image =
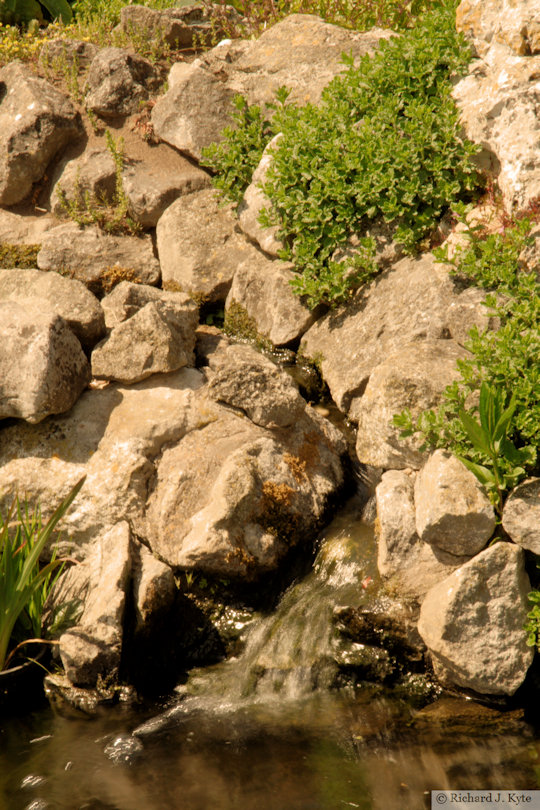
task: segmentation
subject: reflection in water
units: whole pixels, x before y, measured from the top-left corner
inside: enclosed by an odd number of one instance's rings
[[[288,591],[276,612],[251,630],[244,653],[235,661],[195,673],[186,686],[186,695],[160,724],[119,706],[91,719],[58,716],[48,710],[0,724],[0,808],[8,810],[105,810],[338,810],[351,807],[372,810],[419,810],[429,806],[429,789],[537,788],[536,770],[540,746],[519,712],[502,714],[464,699],[446,697],[419,712],[376,687],[345,693],[316,689],[333,646],[332,605],[357,604],[366,596],[359,584],[370,576],[376,578],[373,540],[365,526],[355,519],[354,505],[328,529],[311,575]]]

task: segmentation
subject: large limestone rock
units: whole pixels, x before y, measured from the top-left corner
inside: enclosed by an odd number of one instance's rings
[[[247,257],[237,268],[226,302],[226,323],[233,333],[236,329],[236,322],[243,319],[246,315],[256,331],[277,346],[283,346],[297,340],[315,322],[315,314],[308,309],[299,297],[293,293],[290,283],[294,277],[292,264],[266,258],[261,252],[251,247]]]
[[[279,370],[274,363],[248,346],[232,345],[223,352],[210,358],[210,366],[214,373],[210,378],[209,391],[210,396],[220,402],[244,411],[255,424],[271,428],[292,426],[305,410],[305,404],[290,376],[286,372]]]
[[[180,288],[198,300],[213,301],[225,300],[238,265],[255,252],[243,237],[235,232],[236,218],[231,206],[223,206],[217,193],[209,188],[181,197],[168,207],[159,220],[156,230],[157,247],[161,268],[163,284],[166,289]]]
[[[344,449],[343,439],[330,424],[308,412],[292,428],[268,431],[218,405],[207,403],[206,408],[208,423],[204,428],[192,432],[174,446],[165,450],[159,463],[155,488],[149,500],[145,531],[153,552],[172,567],[195,568],[206,573],[228,577],[254,578],[277,567],[280,560],[294,544],[309,538],[315,530],[332,494],[343,480],[339,456]]]
[[[486,694],[501,694],[512,695],[523,682],[534,655],[533,649],[527,646],[523,627],[528,609],[527,593],[530,589],[530,583],[524,567],[523,551],[513,544],[499,542],[475,557],[429,591],[422,605],[418,629],[431,654],[437,676],[445,682]]]
[[[99,50],[91,63],[87,78],[85,102],[86,107],[101,116],[124,116],[137,112],[140,108],[140,104],[148,99],[150,91],[158,88],[159,76],[151,62],[122,48],[110,47]]]
[[[195,158],[200,160],[202,147],[219,140],[223,129],[231,123],[232,99],[237,92],[246,95],[250,104],[263,104],[274,101],[275,91],[284,85],[291,89],[290,100],[301,104],[319,102],[323,87],[344,68],[340,55],[345,51],[359,57],[375,49],[381,37],[388,37],[391,33],[376,29],[366,34],[355,33],[326,23],[312,15],[294,14],[281,21],[263,33],[257,40],[246,45],[217,46],[190,65],[176,65],[171,69],[168,92],[158,100],[152,114],[152,124],[159,137]]]
[[[88,68],[99,49],[94,43],[76,39],[59,37],[57,38],[45,40],[39,54],[40,63],[46,71],[50,69],[55,70],[65,68],[66,65],[72,68],[75,64],[77,69],[84,68]]]
[[[25,213],[24,215],[5,209],[0,209],[0,243],[15,245],[36,245],[41,243],[43,235],[45,232],[57,226],[59,222],[55,217],[49,214],[30,215]]]
[[[516,56],[505,46],[494,42],[482,60],[472,62],[467,76],[454,87],[453,94],[460,111],[461,124],[467,137],[483,147],[477,159],[481,168],[495,175],[507,209],[524,207],[540,194],[540,165],[539,160],[540,126],[537,115],[538,97],[539,92],[537,78],[540,67],[540,55],[530,56]]]
[[[83,687],[94,687],[100,677],[105,683],[117,680],[120,661],[127,587],[131,568],[130,553],[130,531],[128,522],[122,521],[96,540],[92,551],[83,563],[70,569],[58,584],[54,601],[59,605],[77,600],[82,606],[82,614],[77,623],[60,637],[60,654],[63,666],[71,683]]]
[[[65,497],[79,479],[85,474],[87,480],[61,525],[67,546],[63,542],[60,550],[77,559],[84,558],[94,539],[125,519],[134,526],[143,519],[150,483],[155,472],[154,462],[164,444],[177,441],[189,431],[207,423],[209,417],[195,406],[194,391],[204,383],[202,375],[193,369],[182,369],[172,374],[154,376],[128,388],[113,383],[104,388],[85,391],[69,414],[50,417],[37,426],[20,422],[3,428],[0,449],[0,508],[3,512],[17,491],[26,493],[29,501],[41,503],[45,521],[50,515],[50,509]]]
[[[105,314],[105,323],[108,329],[112,329],[130,318],[138,312],[149,303],[169,304],[173,309],[177,308],[191,314],[191,318],[195,324],[197,317],[197,307],[188,296],[182,293],[164,291],[148,285],[138,284],[131,282],[123,281],[116,286],[113,291],[102,299],[101,305]]]
[[[380,574],[387,580],[387,589],[399,598],[404,597],[422,601],[428,590],[469,559],[468,557],[457,557],[442,551],[419,539],[416,529],[414,490],[415,474],[411,471],[391,470],[384,473],[376,491],[378,551],[377,563]]]
[[[275,225],[267,227],[262,226],[259,221],[259,216],[262,210],[271,208],[271,201],[260,187],[266,182],[268,169],[272,162],[273,151],[277,148],[282,136],[280,132],[269,142],[262,155],[261,160],[252,177],[251,183],[247,188],[238,209],[238,215],[240,227],[248,237],[259,245],[264,252],[275,258],[284,246],[277,236],[279,226]]]
[[[62,317],[37,298],[19,298],[15,300],[0,301],[0,418],[19,417],[35,424],[50,414],[61,413],[70,409],[90,380],[89,366],[80,344]]]
[[[38,270],[17,268],[0,271],[0,301],[33,298],[62,317],[84,348],[91,349],[103,336],[105,332],[104,312],[95,296],[79,281],[66,278],[54,272],[45,273]]]
[[[166,209],[179,197],[210,186],[211,182],[208,174],[184,159],[181,171],[175,164],[181,159],[179,155],[175,162],[170,154],[161,156],[163,161],[162,165],[149,165],[150,161],[146,160],[138,165],[126,166],[123,173],[123,186],[128,202],[130,216],[144,228],[151,228],[155,227]],[[168,149],[169,153],[174,150]]]
[[[109,291],[122,280],[154,285],[160,281],[160,270],[159,263],[154,255],[150,237],[114,236],[103,233],[97,226],[89,226],[82,228],[75,223],[66,223],[50,230],[44,236],[37,261],[40,270],[53,270],[81,281],[93,292],[99,295]]]
[[[405,258],[379,276],[369,287],[358,292],[351,303],[332,311],[312,326],[302,339],[301,348],[307,356],[319,361],[324,379],[329,386],[333,399],[341,410],[348,411],[354,399],[362,395],[373,370],[406,343],[428,339],[448,338],[447,311],[454,294],[453,285],[444,266],[435,262],[429,253],[417,259]]]
[[[372,372],[362,397],[355,400],[350,412],[351,417],[358,421],[356,449],[359,460],[363,463],[388,469],[411,467],[418,469],[427,458],[429,451],[420,451],[424,438],[416,436],[400,439],[400,429],[395,427],[392,422],[393,416],[406,409],[410,410],[415,419],[425,409],[437,407],[447,386],[460,376],[455,362],[467,353],[452,340],[426,340],[410,343],[391,354]]]
[[[540,556],[540,478],[532,478],[522,483],[513,490],[504,507],[502,519],[502,526],[514,542],[523,548]]]
[[[139,37],[143,31],[145,36],[158,38],[161,42],[177,49],[189,49],[196,45],[208,42],[214,37],[220,38],[223,32],[222,25],[225,20],[231,23],[238,22],[242,19],[233,7],[214,4],[201,5],[194,3],[178,8],[153,9],[140,5],[131,5],[121,8],[120,27],[128,36]]]
[[[456,26],[470,41],[479,56],[484,56],[492,44],[499,43],[505,45],[515,54],[522,56],[540,53],[540,4],[539,0],[481,0],[462,0],[456,11]]]
[[[50,200],[51,211],[58,216],[66,215],[63,200],[73,205],[84,206],[86,194],[100,201],[113,199],[116,183],[116,167],[111,153],[107,149],[92,148],[75,159],[68,158],[61,161],[53,176],[53,189]]]
[[[92,375],[99,379],[118,380],[126,384],[138,382],[155,373],[175,371],[194,362],[195,328],[198,321],[198,310],[191,302],[179,303],[164,300],[148,303],[130,318],[114,327],[110,335],[97,345],[92,354]]]
[[[53,157],[67,144],[82,134],[80,119],[69,99],[60,93],[47,82],[36,77],[30,68],[19,62],[12,62],[0,69],[0,205],[12,205],[21,201],[28,195],[34,183],[42,178]]]
[[[436,450],[419,472],[415,483],[416,525],[419,536],[426,542],[443,551],[456,555],[473,555],[482,549],[493,534],[496,522],[493,508],[475,476],[454,456],[442,450]]]
[[[204,68],[198,60],[189,65],[183,64],[182,77],[177,75],[168,92],[157,100],[152,112],[152,125],[156,135],[192,158],[199,161],[202,156],[202,149],[219,140],[222,130],[230,124],[230,116],[234,91]]]

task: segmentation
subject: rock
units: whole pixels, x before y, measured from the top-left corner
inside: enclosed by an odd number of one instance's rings
[[[417,259],[405,258],[376,278],[369,287],[358,292],[351,303],[332,311],[314,324],[304,336],[301,343],[301,352],[320,363],[323,377],[330,389],[333,399],[343,412],[354,406],[354,400],[362,395],[373,370],[406,343],[428,339],[448,338],[447,311],[454,294],[454,289],[446,268],[436,262],[429,253]]]
[[[499,319],[490,315],[490,309],[485,304],[486,292],[476,287],[469,287],[457,294],[449,306],[447,313],[447,321],[449,330],[452,337],[459,345],[465,345],[469,339],[469,334],[472,328],[476,327],[480,333],[489,330],[497,330],[500,326]]]
[[[207,423],[208,415],[200,412],[193,399],[194,390],[203,384],[203,375],[192,369],[182,369],[171,374],[154,376],[128,388],[113,383],[102,389],[87,389],[68,414],[48,418],[37,426],[20,422],[3,428],[0,449],[0,509],[3,513],[17,491],[26,493],[30,503],[40,502],[44,521],[50,517],[51,510],[72,488],[83,475],[87,476],[84,485],[67,515],[63,519],[61,529],[69,543],[60,542],[60,551],[78,559],[84,558],[87,549],[95,539],[123,520],[136,527],[136,536],[143,536],[138,527],[143,519],[150,483],[155,473],[154,461],[165,444],[177,441],[189,431]]]
[[[347,263],[359,255],[363,255],[364,251],[361,246],[361,239],[371,237],[374,245],[374,261],[380,270],[384,270],[396,263],[403,258],[404,252],[399,243],[395,241],[393,237],[395,229],[386,223],[375,221],[360,234],[351,234],[346,244],[337,248],[331,256],[332,261]],[[352,263],[350,269],[354,269]]]
[[[180,196],[211,186],[210,176],[200,169],[187,163],[185,169],[181,174],[173,173],[168,166],[167,171],[159,171],[145,164],[138,166],[127,166],[123,173],[123,187],[129,203],[129,215],[144,228],[151,228],[155,227],[166,209]]]
[[[179,303],[165,300],[147,303],[130,318],[114,327],[110,335],[96,346],[92,354],[92,375],[99,379],[118,380],[126,384],[138,382],[155,373],[175,371],[187,365],[194,365],[195,328],[198,322],[198,310],[191,302]]]
[[[153,619],[169,609],[174,602],[176,591],[174,575],[170,567],[164,564],[151,554],[145,546],[139,544],[134,575],[135,629],[136,630],[148,629],[151,625]]]
[[[437,407],[441,402],[445,388],[460,377],[456,361],[468,354],[452,340],[435,340],[428,339],[410,343],[392,353],[372,372],[362,397],[354,400],[349,415],[358,422],[356,452],[360,462],[377,467],[399,469],[410,467],[418,469],[428,457],[429,451],[419,450],[425,440],[417,435],[404,439],[400,438],[400,429],[392,425],[393,416],[407,409],[411,411],[413,418],[417,418],[424,410]]]
[[[0,418],[19,417],[35,424],[50,414],[65,412],[70,409],[90,380],[89,366],[80,344],[62,317],[35,298],[0,301]]]
[[[110,47],[100,49],[92,61],[87,78],[85,102],[86,108],[101,116],[127,116],[140,110],[140,104],[149,98],[149,92],[157,89],[160,82],[157,71],[149,61],[122,48]]]
[[[5,209],[0,209],[0,248],[4,245],[35,245],[40,243],[44,233],[59,224],[58,220],[49,214],[33,215],[21,215]]]
[[[38,270],[17,268],[0,271],[0,301],[32,298],[40,302],[62,317],[84,348],[91,349],[105,333],[105,324],[104,313],[98,301],[81,282],[66,278],[54,272],[45,273]]]
[[[207,424],[164,451],[158,466],[157,480],[147,510],[145,533],[154,554],[173,567],[194,568],[203,573],[231,578],[255,579],[264,573],[273,570],[291,547],[312,537],[330,498],[343,481],[339,455],[344,449],[343,439],[335,428],[309,411],[291,428],[269,432],[220,406],[202,401],[201,406],[207,414]]]
[[[441,550],[456,555],[472,555],[483,549],[495,530],[496,521],[493,508],[475,476],[457,458],[442,450],[436,450],[419,472],[415,483],[416,525],[420,538]]]
[[[523,482],[514,489],[507,500],[503,510],[502,523],[504,529],[515,543],[523,548],[536,554],[540,554],[540,478],[532,478]]]
[[[503,204],[507,210],[524,208],[540,195],[540,161],[538,155],[538,146],[540,142],[540,124],[537,117],[538,95],[537,77],[540,69],[540,56],[513,56],[506,47],[494,44],[483,61],[473,61],[468,73],[454,88],[453,95],[460,112],[460,120],[466,137],[482,146],[482,150],[476,159],[481,169],[489,172],[497,178],[497,183],[502,193]]]
[[[290,100],[300,104],[320,102],[322,90],[343,68],[341,56],[344,51],[358,57],[375,50],[381,38],[389,37],[391,32],[374,29],[366,34],[353,33],[339,27],[325,23],[313,15],[293,14],[265,31],[256,41],[245,44],[218,45],[190,65],[173,66],[169,78],[169,91],[157,101],[152,114],[152,123],[157,136],[198,160],[201,158],[201,149],[221,139],[222,130],[231,124],[232,101],[235,94],[239,93],[247,97],[249,103],[261,105],[275,101],[275,92],[283,85],[291,89]]]
[[[225,6],[216,4],[202,5],[193,4],[178,8],[154,9],[139,5],[133,5],[122,7],[120,15],[120,27],[127,35],[140,37],[143,31],[145,36],[159,38],[160,42],[176,49],[190,49],[196,44],[205,43],[213,37],[221,38],[223,31],[219,21],[224,17],[230,23],[240,22],[240,16],[232,6]],[[219,16],[212,12],[219,10]]]
[[[472,559],[430,590],[422,604],[418,629],[432,656],[436,674],[443,681],[483,694],[501,694],[512,695],[523,682],[534,655],[533,649],[527,646],[523,627],[528,609],[527,594],[531,588],[524,566],[523,551],[513,544],[498,542]]]
[[[392,36],[392,32],[375,28],[366,33],[354,32],[325,22],[318,17],[308,14],[292,14],[268,29],[232,62],[230,69],[231,83],[247,96],[249,103],[262,105],[275,100],[275,93],[279,87],[285,86],[291,90],[289,100],[302,105],[309,103],[317,104],[320,100],[322,92],[329,82],[344,69],[342,53],[351,54],[356,59],[374,51],[381,40]],[[202,60],[211,64],[215,55],[210,51]]]
[[[45,41],[40,51],[39,59],[46,72],[49,69],[55,70],[67,67],[72,68],[87,68],[99,50],[95,43],[67,38],[56,38]]]
[[[230,116],[234,91],[208,71],[197,61],[185,66],[181,78],[177,78],[166,93],[158,98],[152,111],[151,122],[157,136],[197,161],[201,160],[203,148],[219,140],[222,130],[231,123]]]
[[[197,367],[208,366],[211,358],[215,355],[222,355],[231,344],[230,340],[221,330],[216,327],[200,323],[196,330],[196,359]]]
[[[70,569],[62,579],[55,595],[55,600],[58,605],[77,599],[85,606],[77,625],[71,628],[60,637],[60,654],[63,666],[71,683],[77,686],[94,687],[100,677],[109,682],[117,680],[120,659],[127,586],[130,573],[130,531],[128,523],[124,521],[115,526],[95,542],[92,552],[81,565]]]
[[[150,302],[168,304],[175,308],[183,309],[187,312],[193,313],[193,318],[196,319],[197,313],[197,307],[185,293],[168,292],[146,285],[123,281],[116,286],[113,291],[102,299],[101,305],[105,314],[105,323],[107,328],[111,329],[129,319]]]
[[[36,77],[30,68],[19,62],[12,62],[0,69],[0,205],[13,205],[21,201],[30,193],[33,183],[41,179],[54,156],[67,144],[82,135],[80,119],[69,99],[60,93],[47,82]]]
[[[238,209],[239,224],[246,235],[260,246],[262,250],[270,256],[275,258],[285,245],[277,238],[278,226],[263,227],[259,222],[259,216],[262,210],[271,208],[271,201],[260,187],[266,182],[268,169],[272,162],[272,155],[278,145],[283,134],[279,133],[269,142],[264,151],[258,166],[253,174],[251,182],[247,188]]]
[[[246,258],[253,255],[254,251],[244,238],[235,233],[236,219],[232,206],[221,206],[219,197],[212,189],[205,189],[181,197],[168,207],[157,224],[156,233],[157,246],[164,287],[170,289],[180,289],[188,293],[197,300],[212,301],[225,300],[238,265]]]
[[[226,323],[233,334],[238,330],[237,321],[248,318],[257,332],[277,346],[284,346],[298,339],[315,322],[315,315],[302,303],[302,299],[295,295],[289,285],[294,276],[292,264],[268,259],[255,248],[251,248],[247,258],[238,265],[226,303]]]
[[[403,597],[421,601],[429,589],[466,561],[467,557],[458,557],[441,551],[420,540],[416,531],[414,492],[415,475],[408,471],[391,470],[383,474],[380,484],[376,487],[378,550],[377,566],[381,576],[388,580],[387,589],[399,598]]]
[[[112,236],[104,233],[96,226],[89,226],[82,228],[75,223],[66,223],[50,230],[44,235],[37,263],[40,270],[53,270],[81,281],[93,292],[99,295],[109,291],[119,282],[125,280],[154,285],[160,281],[160,271],[159,264],[153,253],[152,242],[148,237]]]
[[[60,163],[53,176],[53,189],[50,200],[51,211],[58,216],[66,215],[62,197],[70,204],[84,206],[86,195],[100,202],[105,200],[110,202],[114,196],[116,185],[116,167],[111,153],[107,149],[93,148],[74,159],[65,159]]]
[[[267,428],[286,427],[293,425],[305,410],[305,404],[290,376],[286,372],[279,370],[273,362],[248,346],[232,345],[221,354],[210,358],[210,366],[215,373],[210,378],[209,395],[217,401],[243,410],[253,423]]]
[[[511,0],[462,0],[456,11],[456,29],[464,34],[474,47],[478,56],[484,56],[493,43],[502,43],[514,53],[521,56],[540,53],[540,0],[520,0],[519,4]]]

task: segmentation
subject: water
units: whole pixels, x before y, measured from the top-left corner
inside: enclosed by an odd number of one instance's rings
[[[311,574],[288,590],[275,613],[252,625],[244,650],[237,658],[211,668],[195,671],[168,707],[154,707],[149,715],[118,705],[89,718],[44,710],[0,724],[0,810],[105,810],[237,810],[338,810],[345,807],[367,810],[413,810],[429,807],[429,789],[522,789],[539,787],[540,747],[535,731],[520,710],[503,713],[461,698],[446,696],[421,709],[379,686],[328,690],[336,680],[339,639],[332,618],[334,605],[362,605],[378,589],[373,534],[358,518],[358,503],[353,501],[327,530]]]

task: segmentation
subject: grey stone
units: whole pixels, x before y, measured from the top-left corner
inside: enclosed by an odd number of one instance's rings
[[[407,343],[427,339],[440,339],[448,337],[447,316],[448,307],[454,296],[454,288],[445,267],[435,262],[431,254],[426,254],[417,259],[405,258],[376,278],[372,284],[357,293],[351,303],[336,309],[315,323],[303,337],[301,347],[304,354],[320,362],[323,377],[329,386],[333,399],[341,410],[348,411],[356,398],[362,396],[371,373],[391,354]]]
[[[504,529],[516,544],[535,554],[540,554],[540,478],[531,478],[518,485],[511,493],[503,509],[502,524]]]
[[[39,59],[44,69],[61,70],[66,67],[87,68],[99,50],[97,46],[91,42],[66,38],[56,38],[45,41],[40,51]]]
[[[534,655],[533,649],[527,646],[523,627],[528,609],[527,593],[530,589],[530,583],[524,567],[523,551],[513,544],[499,542],[485,550],[431,589],[422,604],[418,629],[431,654],[437,676],[444,682],[470,689],[482,694],[513,694],[523,682]]]
[[[97,226],[89,226],[82,228],[75,223],[66,223],[50,230],[44,235],[37,262],[40,270],[53,270],[81,281],[93,292],[100,294],[108,292],[119,282],[125,280],[154,285],[160,281],[160,272],[159,263],[153,253],[152,243],[150,237],[114,236],[103,233]]]
[[[169,304],[174,308],[184,308],[186,312],[191,312],[195,323],[197,315],[197,307],[186,294],[165,291],[146,285],[123,281],[116,286],[113,291],[102,299],[101,305],[105,314],[105,323],[107,328],[111,329],[129,319],[150,302]]]
[[[157,223],[156,234],[157,247],[165,289],[181,289],[198,300],[219,301],[226,298],[238,265],[254,252],[244,238],[235,233],[236,219],[231,206],[221,206],[219,196],[210,188],[180,197],[168,208]]]
[[[383,474],[381,481],[376,489],[378,550],[377,564],[380,573],[387,581],[387,589],[399,598],[403,597],[419,601],[423,599],[428,590],[469,559],[468,557],[458,557],[441,551],[420,540],[416,531],[414,492],[415,474],[410,471],[391,470]]]
[[[204,68],[198,60],[183,69],[182,77],[177,78],[165,95],[158,98],[152,112],[151,121],[156,135],[165,141],[196,160],[201,161],[202,149],[219,140],[222,130],[230,124],[230,116],[234,91]]]
[[[494,509],[475,476],[454,456],[442,450],[436,450],[419,472],[415,483],[416,525],[419,536],[425,541],[443,551],[456,555],[472,555],[480,551],[486,544],[492,535],[496,524]]]
[[[259,222],[259,216],[262,210],[271,208],[271,202],[260,186],[266,182],[268,169],[272,162],[274,152],[278,147],[282,134],[278,133],[269,143],[265,149],[258,166],[253,174],[251,182],[247,188],[238,209],[239,224],[246,235],[260,246],[264,252],[275,258],[284,246],[277,236],[279,226],[263,227]]]
[[[286,372],[279,370],[273,362],[248,346],[234,345],[210,359],[210,366],[214,372],[210,379],[209,388],[209,395],[218,401],[244,411],[254,424],[269,428],[286,427],[294,424],[301,416],[305,409],[305,404],[290,376]]]
[[[55,598],[59,605],[78,598],[83,604],[82,615],[75,626],[71,628],[60,637],[60,656],[68,678],[75,686],[94,687],[99,677],[108,681],[117,679],[120,660],[127,587],[130,573],[130,528],[126,521],[119,523],[95,541],[92,551],[81,565],[70,568],[59,584]]]
[[[138,55],[121,48],[110,47],[101,49],[92,61],[87,77],[85,106],[100,116],[125,116],[139,111],[141,102],[148,100],[150,91],[157,89],[159,82],[158,73],[152,64]]]
[[[134,527],[141,525],[151,480],[155,472],[154,461],[165,444],[177,441],[189,431],[207,423],[207,415],[200,412],[193,399],[194,391],[204,383],[202,375],[194,369],[182,369],[171,374],[157,375],[127,388],[117,384],[85,391],[68,414],[50,417],[37,425],[18,422],[3,428],[0,449],[0,509],[3,513],[16,492],[24,492],[31,503],[40,502],[44,521],[48,519],[54,507],[84,474],[86,482],[60,526],[65,541],[60,540],[60,552],[77,559],[84,559],[94,540],[119,522],[126,520]],[[137,536],[142,536],[142,530],[136,529]]]
[[[241,18],[237,11],[231,6],[208,4],[203,5],[195,3],[187,6],[162,9],[154,9],[139,5],[133,5],[122,7],[120,15],[120,27],[129,36],[140,36],[142,31],[147,36],[154,37],[173,48],[182,49],[191,48],[214,37],[221,37],[223,33],[220,23],[224,18],[230,23],[239,22]]]
[[[41,301],[49,308],[63,318],[84,348],[91,349],[103,336],[105,332],[104,312],[97,299],[81,282],[66,278],[54,272],[43,272],[38,270],[17,268],[0,271],[0,301],[24,298],[35,298],[37,302]]]
[[[540,52],[540,0],[521,0],[517,3],[512,0],[462,0],[456,11],[456,28],[463,33],[474,47],[479,56],[485,55],[493,43],[503,44],[515,54],[524,56]]]
[[[173,604],[176,592],[176,588],[174,576],[172,569],[152,555],[145,546],[138,544],[137,561],[134,572],[135,631],[150,627],[153,619],[161,614]]]
[[[180,175],[170,171],[170,167],[166,166],[159,171],[145,164],[125,167],[123,174],[123,186],[129,205],[129,214],[137,222],[145,228],[154,228],[165,210],[180,196],[208,187],[211,183],[209,175],[197,167],[189,165],[186,160],[186,168]]]
[[[267,258],[255,248],[251,248],[247,258],[238,265],[226,303],[226,317],[234,330],[234,320],[230,316],[239,305],[253,323],[257,331],[277,346],[283,346],[300,338],[315,321],[315,316],[292,290],[290,284],[294,276],[292,264]]]
[[[29,67],[19,62],[12,62],[0,69],[0,205],[13,205],[23,200],[30,192],[33,184],[42,178],[53,157],[67,144],[83,134],[79,117],[69,99],[60,93],[47,82],[36,77]]]
[[[393,416],[407,409],[415,419],[425,410],[436,407],[440,404],[445,388],[460,376],[455,362],[468,354],[452,340],[435,340],[427,339],[407,344],[391,354],[372,371],[363,396],[354,400],[349,415],[358,422],[356,452],[360,461],[371,466],[394,469],[408,467],[418,469],[428,457],[430,451],[420,450],[424,440],[422,436],[400,438],[400,429],[393,425]]]
[[[186,365],[194,365],[195,330],[198,320],[198,310],[191,302],[179,303],[168,301],[148,302],[130,318],[114,327],[110,335],[95,347],[91,359],[93,376],[99,379],[118,380],[127,384],[138,382],[155,373],[175,371]]]
[[[61,413],[70,409],[90,380],[89,366],[80,344],[62,317],[38,300],[19,298],[15,300],[0,301],[0,418],[17,417],[36,423],[50,414]]]
[[[343,479],[339,455],[344,451],[344,443],[337,430],[313,413],[307,413],[291,428],[270,433],[246,419],[208,401],[203,407],[206,414],[207,424],[164,451],[158,466],[156,485],[149,499],[145,532],[153,552],[170,565],[226,577],[255,579],[265,572],[275,569],[288,550],[302,539],[307,540],[313,536],[330,498]]]
[[[35,245],[40,244],[44,233],[59,224],[58,220],[50,214],[31,215],[15,213],[6,209],[0,209],[0,243],[18,245]]]
[[[114,198],[116,183],[116,167],[110,151],[97,148],[93,148],[74,159],[64,159],[56,169],[52,180],[53,188],[50,200],[51,211],[58,216],[67,215],[62,198],[63,196],[66,202],[73,205],[84,206],[87,195],[99,202],[110,201]]]

